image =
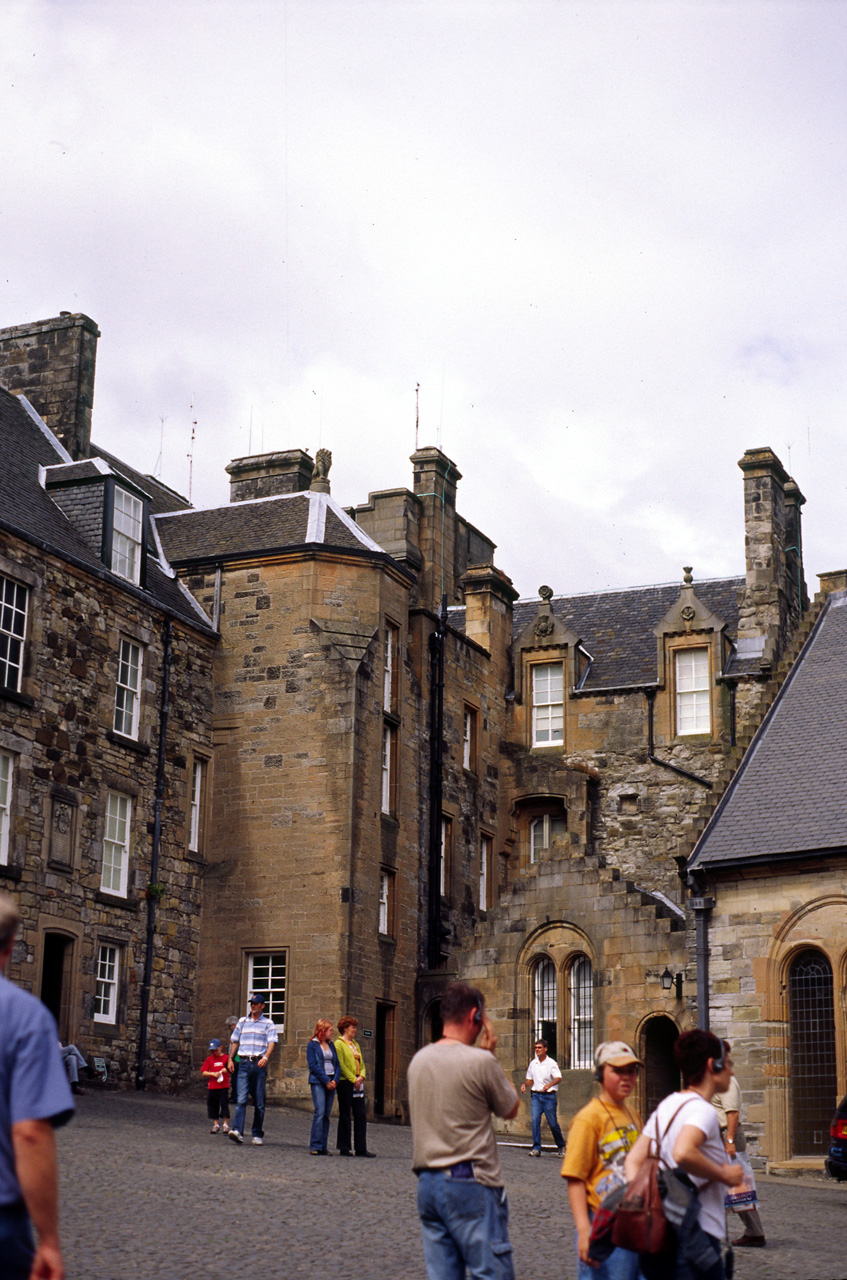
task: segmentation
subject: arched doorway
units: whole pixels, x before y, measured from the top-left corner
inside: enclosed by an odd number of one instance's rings
[[[74,938],[67,935],[48,931],[44,936],[40,998],[54,1016],[62,1043],[69,1043],[72,1037],[72,1029],[70,1025],[70,997]]]
[[[793,960],[789,973],[790,1058],[792,1144],[792,1154],[796,1156],[818,1156],[826,1153],[829,1142],[829,1126],[837,1101],[837,1072],[835,1038],[833,977],[831,964],[822,952],[810,949],[802,952]]]
[[[643,1091],[645,1120],[653,1112],[660,1101],[680,1087],[680,1074],[673,1055],[673,1049],[680,1030],[672,1019],[663,1014],[647,1020],[642,1033],[642,1057],[645,1065]]]

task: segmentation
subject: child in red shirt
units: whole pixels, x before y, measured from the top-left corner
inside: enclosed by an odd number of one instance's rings
[[[222,1129],[225,1134],[229,1134],[229,1096],[230,1076],[227,1069],[228,1057],[227,1052],[222,1052],[220,1039],[212,1039],[208,1045],[209,1055],[201,1066],[201,1075],[208,1079],[207,1104],[208,1117],[212,1122],[211,1133],[215,1134],[221,1131],[220,1118],[223,1122]]]

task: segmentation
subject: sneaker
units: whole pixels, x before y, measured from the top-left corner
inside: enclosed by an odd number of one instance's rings
[[[565,1149],[566,1148],[562,1147],[557,1149],[557,1155],[559,1159],[563,1159],[565,1155]]]
[[[263,1145],[263,1138],[258,1136],[253,1136],[252,1140],[252,1144],[259,1146]]]
[[[229,1134],[230,1130],[228,1123],[224,1122],[223,1127],[223,1133],[225,1134]]]
[[[243,1143],[243,1138],[241,1134],[235,1129],[231,1129],[228,1134],[229,1138],[239,1144]]]
[[[213,1134],[217,1134],[220,1130],[220,1125],[216,1122],[211,1128],[210,1132]]]
[[[540,1150],[534,1148],[530,1150],[529,1155],[533,1157],[540,1157],[541,1153]]]

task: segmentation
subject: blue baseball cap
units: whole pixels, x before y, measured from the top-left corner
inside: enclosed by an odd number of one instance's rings
[[[219,1050],[221,1047],[221,1040],[215,1038],[210,1041],[208,1047],[209,1051],[213,1052]]]
[[[249,996],[249,1003],[259,1003],[263,1005],[266,1003],[266,997],[263,993],[255,992]]]

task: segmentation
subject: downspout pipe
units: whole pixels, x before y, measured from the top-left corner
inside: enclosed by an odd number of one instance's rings
[[[440,614],[435,629],[430,637],[430,683],[431,687],[429,821],[427,928],[427,963],[430,970],[438,969],[441,957],[441,907],[440,878],[443,781],[443,722],[444,652],[447,621],[447,596],[442,594]]]
[[[644,690],[648,705],[648,759],[653,763],[708,789],[712,789],[712,782],[668,761],[661,759],[654,754],[654,706],[656,694],[656,688],[650,688]]]
[[[697,1006],[697,1027],[708,1031],[710,1024],[709,1007],[709,955],[708,934],[709,914],[715,905],[715,897],[701,895],[690,897],[689,904],[695,912],[695,939]]]
[[[163,660],[161,696],[159,722],[159,738],[155,790],[154,813],[150,878],[147,894],[147,922],[144,973],[141,992],[138,1056],[135,1086],[141,1092],[146,1088],[146,1066],[149,1007],[151,990],[157,902],[158,898],[158,880],[163,806],[165,785],[166,744],[169,706],[169,688],[172,659],[172,628],[170,619],[166,618],[163,630]]]

